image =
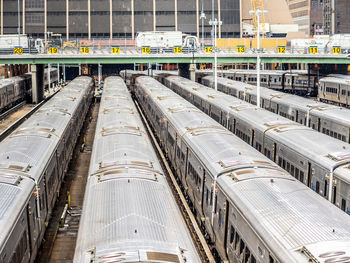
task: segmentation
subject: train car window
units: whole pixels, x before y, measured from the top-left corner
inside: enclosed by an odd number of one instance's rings
[[[342,136],[341,135],[341,134],[340,135],[339,133],[337,137],[340,141]]]
[[[295,168],[295,175],[294,173],[295,177],[296,178],[299,180],[299,169],[297,168]]]
[[[341,208],[344,212],[346,208],[346,200],[344,199],[343,198],[341,204]]]
[[[230,244],[232,244],[234,240],[235,230],[233,226],[231,224],[230,231]]]
[[[346,138],[343,134],[342,137],[342,141],[346,142]]]
[[[316,181],[316,191],[318,194],[320,189],[320,185],[319,181]]]
[[[282,164],[282,158],[280,156],[278,159],[278,165],[281,166]]]
[[[282,166],[284,170],[286,166],[286,163],[284,159],[282,161]]]
[[[178,145],[176,147],[176,155],[179,160],[181,157],[181,151]]]
[[[286,169],[289,173],[290,169],[290,164],[291,163],[287,162],[287,167]]]
[[[245,246],[245,244],[242,238],[240,241],[239,255],[240,253],[240,255],[244,252]]]
[[[237,250],[238,246],[239,248],[238,244],[239,246],[240,237],[238,233],[236,231],[235,242],[235,246],[233,247]]]
[[[217,195],[215,199],[214,211],[215,215],[217,212],[217,206],[218,198]]]
[[[256,260],[254,256],[252,254],[250,263],[256,263]]]
[[[11,259],[10,262],[17,263],[23,262],[22,261],[24,256],[27,249],[27,232],[25,231],[22,236],[17,246],[14,254],[13,254]]]
[[[300,181],[303,182],[304,182],[304,172],[302,171],[300,171]]]
[[[330,131],[330,136],[333,137],[334,135],[333,131]]]
[[[292,164],[291,167],[290,174],[293,175],[294,175],[294,166]]]
[[[250,259],[250,251],[248,247],[246,247],[245,251],[245,255],[244,259],[245,257],[244,262],[247,263],[248,263]]]
[[[211,190],[210,199],[210,206],[214,205],[213,204],[213,190]]]
[[[209,190],[210,189],[206,188],[206,204],[208,207],[209,197]]]
[[[335,185],[333,193],[333,204],[337,203],[336,202],[336,193],[337,189],[335,188],[337,188]]]
[[[328,186],[327,185],[328,183],[326,179],[325,181],[324,194],[324,196],[327,196],[327,188]]]

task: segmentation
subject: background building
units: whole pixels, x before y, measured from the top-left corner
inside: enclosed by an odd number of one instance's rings
[[[195,35],[201,35],[201,24],[200,15],[202,7],[206,15],[205,26],[205,35],[210,36],[211,27],[209,23],[212,12],[212,0],[207,0],[20,0],[21,32],[36,37],[44,38],[46,32],[61,33],[63,38],[108,38],[133,38],[138,31],[171,31],[176,30]],[[218,31],[220,37],[240,37],[240,0],[215,0],[215,15],[224,22]],[[17,0],[1,0],[1,34],[17,34]]]
[[[289,33],[298,31],[298,26],[294,23],[285,0],[256,0],[255,4],[262,7],[267,12],[264,16],[264,18],[260,19],[260,22],[264,22],[264,28],[260,28],[266,33],[267,36],[274,37],[286,37]],[[253,9],[251,0],[247,1],[242,1],[242,25],[243,35],[252,35],[253,25],[252,27],[253,21],[252,17],[248,12]]]
[[[292,18],[295,23],[299,25],[299,31],[304,32],[308,36],[319,35],[323,34],[323,3],[324,0],[287,0],[287,1]]]
[[[350,0],[324,0],[323,18],[324,28],[324,34],[350,34]]]

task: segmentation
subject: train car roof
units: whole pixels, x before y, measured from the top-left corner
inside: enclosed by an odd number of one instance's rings
[[[26,208],[26,203],[32,194],[35,188],[35,184],[34,181],[13,171],[9,168],[5,168],[1,167],[0,170],[0,233],[0,252],[5,248],[3,247],[7,242],[9,236],[16,224],[22,211]]]
[[[123,81],[120,77],[109,77],[105,79],[97,124],[84,202],[83,211],[79,232],[74,262],[89,262],[93,260],[97,262],[116,261],[126,259],[133,262],[200,262],[196,249],[162,170],[137,110]]]
[[[314,115],[323,118],[327,116],[329,121],[337,120],[335,122],[348,126],[350,122],[350,110],[345,108],[324,103],[301,97],[301,96],[294,95],[262,87],[261,88],[261,96],[267,100],[274,101],[282,105],[292,106],[294,108],[306,112],[310,111]],[[256,95],[256,86],[245,83],[232,80],[231,79],[218,77],[218,83],[225,85],[229,85],[247,93]],[[207,76],[202,79],[213,80],[213,76]]]
[[[218,91],[216,91],[203,85],[196,83],[181,77],[167,77],[171,80],[174,81],[179,85],[209,101],[213,105],[224,110],[227,113],[235,115],[235,112],[239,112],[241,120],[246,121],[246,123],[254,123],[253,127],[268,136],[273,135],[274,139],[278,137],[279,142],[298,152],[302,152],[318,163],[330,170],[337,162],[350,159],[350,145],[347,143],[326,135],[276,114],[248,103],[239,99]],[[337,174],[342,180],[350,185],[350,180],[349,171],[345,167],[337,169]],[[322,144],[318,143],[322,140]]]
[[[263,239],[278,258],[280,262],[309,262],[315,259],[319,262],[324,262],[323,255],[340,251],[346,256],[350,255],[350,217],[344,213],[332,204],[314,192],[298,181],[291,181],[275,178],[273,180],[266,178],[257,178],[253,180],[245,180],[237,183],[227,176],[219,177],[219,182],[227,196],[234,202],[238,209],[248,220],[254,229]]]

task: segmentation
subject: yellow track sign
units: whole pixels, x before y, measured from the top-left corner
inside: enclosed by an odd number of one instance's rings
[[[310,46],[309,48],[309,52],[310,54],[314,54],[318,53],[318,47],[316,46]]]
[[[286,53],[286,46],[278,46],[277,49],[277,53]]]
[[[213,51],[213,46],[212,45],[208,45],[206,46],[205,47],[205,53],[212,53]]]
[[[57,54],[58,52],[58,47],[53,46],[48,48],[50,49],[48,50],[49,54]]]
[[[237,52],[240,53],[245,53],[245,46],[237,46]]]
[[[142,46],[142,50],[141,48],[142,53],[147,53],[147,54],[151,53],[151,49],[150,46]]]
[[[21,47],[15,47],[14,50],[14,54],[21,54],[19,55],[23,54],[23,48]]]
[[[173,51],[175,53],[182,53],[182,47],[180,46],[174,46]]]
[[[332,49],[332,53],[335,54],[341,54],[341,47],[339,46],[333,46]]]
[[[87,46],[81,46],[80,51],[80,53],[84,54],[88,54],[90,51],[89,47]]]
[[[120,46],[112,46],[111,51],[111,53],[115,54],[119,54],[120,52]]]

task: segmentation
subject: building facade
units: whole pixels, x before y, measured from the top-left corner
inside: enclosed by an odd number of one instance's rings
[[[324,30],[325,34],[350,34],[350,0],[324,0],[323,19],[324,26]]]
[[[299,31],[305,32],[306,36],[321,35],[323,34],[323,20],[322,16],[323,12],[323,0],[289,0],[288,3],[289,9],[294,22],[299,25]]]
[[[148,31],[180,31],[201,37],[202,28],[200,16],[202,8],[206,16],[204,29],[206,37],[210,36],[211,28],[209,21],[212,16],[212,0],[20,0],[20,9],[21,33],[27,34],[35,38],[44,38],[50,32],[61,34],[64,39],[79,38],[134,38],[137,32]],[[240,37],[240,0],[214,0],[214,16],[223,22],[218,31],[220,37]],[[1,34],[16,34],[18,25],[18,9],[17,0],[1,0],[0,20]]]

